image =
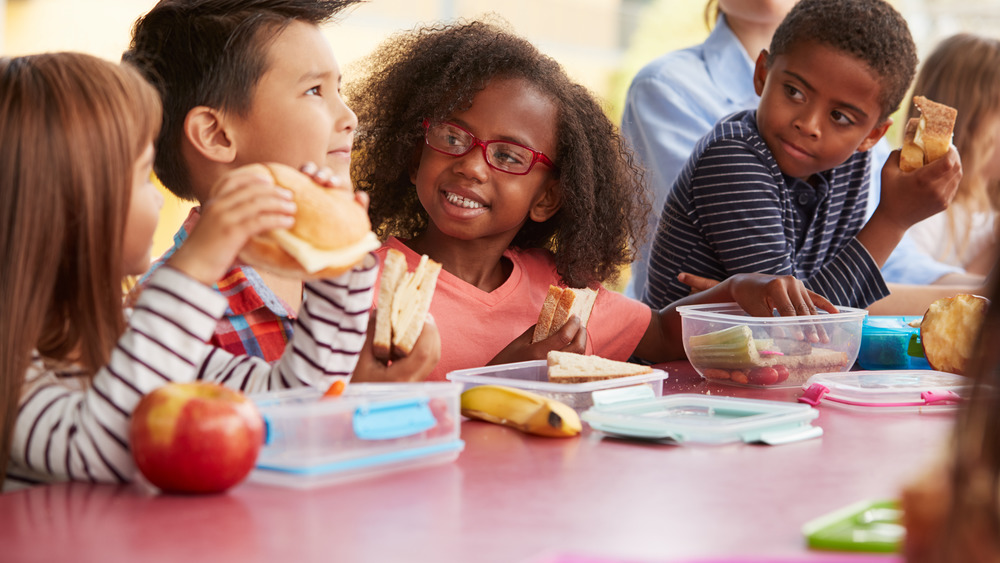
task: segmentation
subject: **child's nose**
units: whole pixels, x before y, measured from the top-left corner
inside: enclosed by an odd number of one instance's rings
[[[814,137],[818,136],[820,131],[819,126],[819,117],[818,112],[812,111],[803,111],[797,115],[794,125],[797,130],[804,135]]]
[[[467,177],[481,181],[485,181],[489,171],[489,165],[487,162],[485,148],[481,145],[475,145],[466,154],[456,157],[455,169],[457,173],[467,176]]]
[[[340,131],[351,131],[356,130],[358,123],[358,119],[355,113],[340,96],[333,96],[330,110],[334,118],[335,130]]]

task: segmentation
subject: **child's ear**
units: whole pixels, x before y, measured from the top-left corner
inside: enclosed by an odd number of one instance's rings
[[[887,119],[872,129],[857,148],[857,152],[863,152],[868,150],[874,146],[885,134],[893,122],[891,118],[887,118]]]
[[[562,193],[560,183],[556,177],[547,182],[541,194],[529,211],[529,219],[539,223],[543,222],[554,216],[561,206],[562,198]]]
[[[228,163],[233,162],[236,157],[236,146],[226,129],[224,116],[217,110],[204,106],[197,106],[189,111],[184,121],[184,131],[187,141],[201,154],[206,158],[213,161]]]
[[[762,95],[768,71],[767,66],[767,61],[768,51],[765,49],[761,51],[756,60],[753,78],[755,91],[758,96]]]
[[[422,146],[419,146],[414,152],[411,157],[408,169],[409,171],[409,176],[411,183],[415,186],[420,163],[422,156]]]

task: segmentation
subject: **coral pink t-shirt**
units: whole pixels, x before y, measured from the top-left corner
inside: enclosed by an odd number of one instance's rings
[[[484,366],[512,341],[535,324],[550,285],[561,285],[551,253],[539,248],[523,251],[508,250],[503,255],[513,263],[513,269],[507,280],[491,293],[483,291],[444,270],[440,272],[430,310],[441,337],[441,360],[427,380],[444,380],[447,373],[454,370]],[[600,287],[588,324],[586,353],[616,360],[625,360],[632,354],[646,330],[651,318],[651,310],[643,303]],[[420,256],[392,236],[376,253],[383,262],[388,249],[393,248],[404,253],[411,271],[417,266]]]

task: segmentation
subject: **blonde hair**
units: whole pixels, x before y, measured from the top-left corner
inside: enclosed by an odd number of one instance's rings
[[[952,204],[946,212],[948,220],[950,242],[960,256],[969,241],[968,229],[958,229],[955,213],[958,204],[973,212],[997,211],[996,198],[1000,183],[985,178],[982,171],[996,148],[993,142],[994,133],[990,128],[1000,114],[1000,41],[963,32],[943,40],[925,60],[915,81],[914,93],[955,108],[958,112],[954,130],[954,144],[962,159],[963,176]],[[909,117],[916,117],[920,114],[911,104]]]
[[[122,247],[135,164],[145,148],[155,138],[161,118],[159,97],[134,70],[87,55],[74,53],[51,53],[0,60],[0,204],[0,399],[3,415],[0,443],[0,483],[5,477],[20,392],[33,351],[54,362],[73,362],[92,374],[108,361],[112,348],[124,329]]]
[[[704,11],[704,19],[707,29],[711,32],[715,26],[718,16],[721,12],[718,0],[707,0],[707,2]]]

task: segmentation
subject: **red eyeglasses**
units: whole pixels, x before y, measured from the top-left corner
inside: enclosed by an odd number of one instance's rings
[[[467,154],[476,146],[481,147],[485,161],[490,167],[503,172],[516,175],[528,174],[537,161],[556,170],[554,163],[545,155],[526,146],[514,142],[498,140],[482,141],[468,131],[457,125],[445,122],[431,122],[425,119],[423,123],[425,130],[425,143],[436,151],[445,154],[458,157]]]

